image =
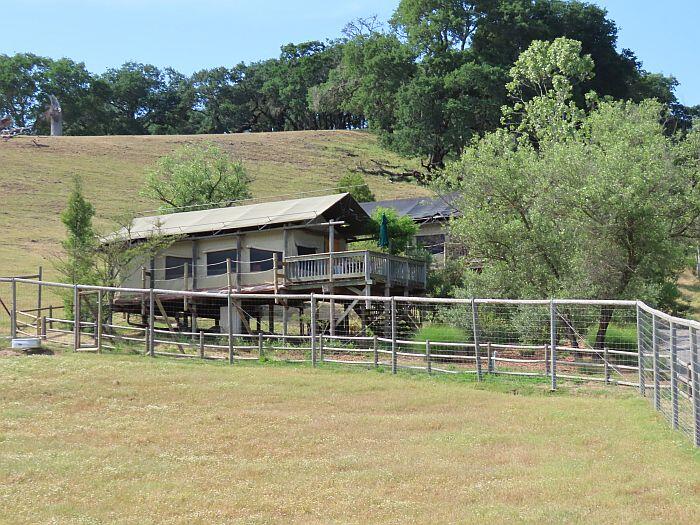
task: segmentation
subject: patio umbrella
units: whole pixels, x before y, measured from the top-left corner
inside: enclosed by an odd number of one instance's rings
[[[380,228],[379,233],[379,240],[378,245],[382,248],[388,248],[389,246],[388,218],[384,212],[382,216]]]

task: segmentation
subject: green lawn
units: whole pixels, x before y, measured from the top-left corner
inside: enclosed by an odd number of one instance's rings
[[[509,382],[501,379],[476,385],[473,380],[348,369],[256,364],[229,366],[224,364],[110,355],[61,354],[54,356],[0,357],[0,521],[4,523],[449,523],[457,522],[608,523],[696,523],[700,507],[700,454],[681,436],[671,431],[653,410],[631,390],[578,387],[550,394],[543,383],[532,381]]]

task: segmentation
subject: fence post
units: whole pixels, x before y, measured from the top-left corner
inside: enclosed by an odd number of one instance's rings
[[[152,274],[151,276],[151,287],[149,291],[149,308],[148,329],[148,333],[149,355],[154,358],[155,354],[155,304],[154,281]]]
[[[672,409],[671,420],[673,429],[678,429],[679,423],[678,387],[677,347],[677,328],[676,323],[670,322],[670,370]]]
[[[396,306],[395,297],[392,296],[390,301],[391,313],[391,341],[392,355],[391,366],[392,374],[397,374],[397,343],[396,310]]]
[[[700,358],[698,350],[697,329],[690,327],[691,364],[690,365],[692,373],[692,401],[693,411],[694,443],[696,447],[700,447]]]
[[[637,318],[637,334],[638,356],[638,370],[639,372],[638,377],[639,391],[640,395],[644,397],[646,393],[644,370],[644,354],[642,340],[641,311],[641,309],[638,301],[636,308]]]
[[[80,347],[80,319],[81,315],[80,308],[80,295],[79,290],[77,284],[75,284],[73,292],[73,318],[74,324],[74,351],[77,351]]]
[[[378,368],[378,339],[376,333],[373,337],[373,352],[374,364],[375,368]]]
[[[608,358],[609,360],[609,355],[607,346],[604,346],[603,350],[604,354],[604,372],[605,384],[609,384],[610,382],[610,374],[609,363]]]
[[[42,341],[47,341],[47,323],[46,316],[41,316],[41,328],[40,337]]]
[[[201,329],[199,332],[199,357],[204,360],[204,333]]]
[[[14,278],[11,281],[11,303],[10,322],[11,338],[14,339],[17,337],[17,284]]]
[[[258,334],[258,344],[259,358],[262,359],[264,358],[264,346],[263,335],[261,331],[259,331]]]
[[[322,332],[319,336],[319,359],[322,364],[324,360],[324,336]]]
[[[37,316],[42,316],[42,288],[43,274],[43,270],[42,266],[38,266],[38,272],[37,276],[39,281],[37,293]]]
[[[315,294],[311,293],[311,358],[312,366],[315,367],[316,365],[316,358],[317,336],[317,307]]]
[[[427,338],[425,342],[426,362],[427,370],[428,374],[432,374],[431,359],[431,349],[430,342]]]
[[[228,358],[229,364],[234,364],[233,335],[233,316],[232,293],[232,271],[231,258],[226,258],[227,274],[227,321],[228,327],[227,331],[228,341]]]
[[[487,373],[492,375],[493,371],[493,366],[492,353],[491,342],[487,340]]]
[[[652,312],[652,340],[653,362],[653,372],[654,394],[654,403],[655,409],[660,411],[661,407],[660,390],[659,365],[659,354],[657,338],[657,326],[656,315]]]
[[[103,313],[103,308],[102,304],[103,300],[103,292],[100,288],[97,293],[97,298],[98,296],[96,327],[95,326],[96,334],[96,342],[97,352],[100,353],[102,352],[102,337],[103,327],[102,323]]]
[[[477,306],[474,299],[473,297],[471,300],[473,335],[475,352],[475,357],[477,382],[482,380],[482,374],[480,354],[479,339],[478,317]]]
[[[551,386],[552,391],[556,390],[557,385],[556,378],[556,360],[557,334],[557,308],[554,300],[551,300],[550,305],[550,364]]]

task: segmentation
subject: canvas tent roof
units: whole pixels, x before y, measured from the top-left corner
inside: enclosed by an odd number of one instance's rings
[[[262,227],[287,223],[305,222],[320,218],[346,221],[348,234],[355,235],[365,232],[369,218],[356,201],[347,193],[281,201],[275,201],[239,206],[176,213],[136,218],[129,229],[124,228],[106,237],[103,242],[127,238],[131,240],[145,239],[156,234],[194,236],[209,233],[220,233],[228,231]]]
[[[367,214],[371,215],[374,211],[378,207],[395,209],[399,215],[405,215],[409,216],[416,222],[425,222],[433,220],[444,220],[456,215],[458,210],[452,205],[457,195],[453,194],[450,194],[433,198],[426,197],[411,198],[370,202],[360,204]]]

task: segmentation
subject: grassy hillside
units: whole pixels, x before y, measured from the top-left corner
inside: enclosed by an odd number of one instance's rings
[[[60,252],[59,243],[65,233],[58,216],[63,208],[70,186],[72,173],[84,177],[86,194],[97,208],[99,228],[111,228],[111,219],[125,211],[140,211],[154,209],[157,204],[139,197],[145,170],[160,157],[182,144],[203,141],[213,141],[236,157],[242,159],[254,181],[252,186],[255,197],[290,194],[295,196],[304,192],[331,189],[339,178],[356,165],[369,165],[371,158],[409,167],[416,165],[380,148],[372,134],[358,131],[314,131],[204,136],[52,137],[19,137],[0,144],[0,227],[3,232],[3,241],[0,245],[0,276],[33,271],[40,263],[45,266],[49,276],[53,273],[50,260]],[[411,184],[393,183],[382,177],[368,177],[368,183],[379,199],[423,194],[427,191]]]
[[[670,429],[633,390],[586,389],[550,394],[543,385],[503,380],[481,384],[434,377],[294,366],[228,365],[121,356],[65,354],[39,357],[0,357],[4,381],[0,381],[0,476],[1,522],[22,523],[580,523],[696,523],[700,505],[700,457],[691,444]]]

